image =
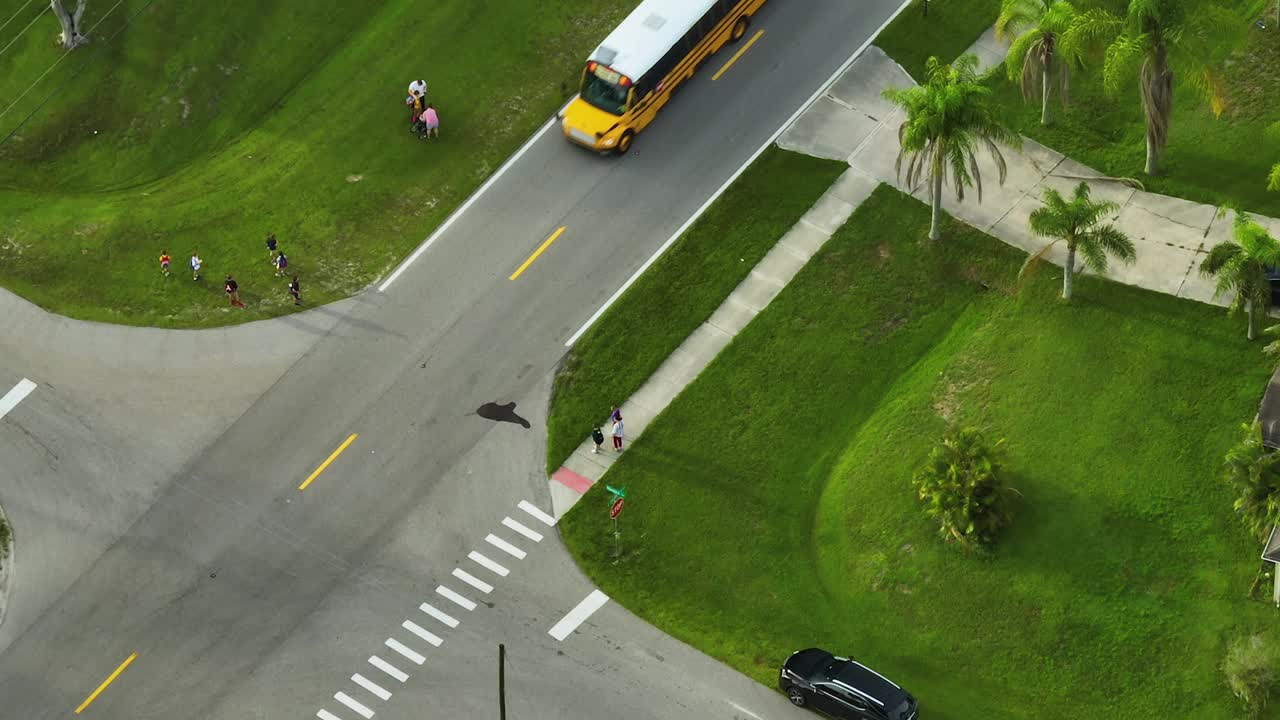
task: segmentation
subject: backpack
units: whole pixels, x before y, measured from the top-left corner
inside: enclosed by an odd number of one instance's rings
[[[278,268],[283,269],[288,267],[288,261],[286,256],[282,252],[278,257]]]

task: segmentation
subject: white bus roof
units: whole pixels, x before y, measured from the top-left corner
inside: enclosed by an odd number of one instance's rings
[[[593,52],[590,59],[605,65],[633,80],[640,78],[715,5],[716,0],[644,0]]]

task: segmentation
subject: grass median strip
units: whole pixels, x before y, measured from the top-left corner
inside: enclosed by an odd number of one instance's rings
[[[941,243],[922,243],[930,219],[926,206],[882,185],[774,301],[669,407],[609,472],[610,484],[629,488],[621,560],[615,563],[603,487],[596,487],[558,523],[569,549],[600,589],[659,628],[770,685],[787,653],[813,644],[853,654],[914,692],[930,718],[1075,718],[1102,714],[1153,720],[1192,712],[1199,717],[1232,718],[1238,709],[1219,672],[1227,637],[1271,625],[1275,610],[1245,597],[1258,565],[1258,549],[1233,520],[1230,491],[1213,479],[1240,422],[1253,416],[1268,373],[1259,351],[1219,309],[1084,276],[1071,305],[1057,300],[1061,271],[1047,267],[1016,283],[1023,254],[970,228],[949,223]],[[1012,527],[991,557],[972,557],[942,543],[914,497],[910,478],[949,421],[981,425],[1008,439],[1010,481],[1023,495]]]
[[[572,348],[555,380],[552,406],[548,420],[548,472],[553,472],[588,435],[594,423],[602,421],[612,403],[619,403],[634,393],[688,335],[707,319],[768,251],[847,168],[845,164],[769,148],[653,266],[612,306]]]
[[[930,56],[936,56],[948,63],[965,52],[995,21],[999,13],[1000,0],[913,0],[910,6],[900,14],[876,37],[874,44],[900,65],[918,82],[923,82],[926,62]]]

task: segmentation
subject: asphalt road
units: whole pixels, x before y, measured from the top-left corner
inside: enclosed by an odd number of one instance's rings
[[[591,590],[561,549],[556,533],[517,507],[522,499],[549,511],[541,453],[548,381],[569,337],[781,124],[897,8],[897,1],[770,3],[752,26],[766,33],[718,82],[709,78],[730,53],[716,57],[623,158],[600,158],[568,145],[555,131],[542,137],[388,289],[346,304],[331,328],[217,437],[190,449],[182,469],[146,495],[147,509],[13,639],[0,657],[0,705],[6,718],[47,718],[68,716],[126,657],[137,657],[82,716],[121,719],[314,717],[322,707],[343,720],[361,716],[332,697],[341,690],[382,717],[447,718],[492,716],[497,642],[508,643],[512,718],[651,717],[791,717],[780,697],[648,627],[611,602],[562,643],[546,631]],[[46,407],[34,402],[17,407],[0,430],[0,447],[17,454],[39,451],[11,440],[13,433],[70,426],[75,406]],[[484,576],[466,557],[475,550],[497,560],[502,552],[484,541],[491,532],[526,550],[485,594],[449,576],[456,566]],[[445,629],[417,609],[421,602],[451,608],[434,590],[441,582],[483,603],[471,611],[452,605],[460,626]],[[565,233],[516,280],[507,278],[557,227]],[[297,486],[351,434],[359,435],[304,492]],[[367,664],[374,653],[412,675],[403,684]],[[351,682],[357,672],[394,693],[385,703]],[[390,636],[427,657],[421,667],[383,645]],[[545,534],[535,542],[500,525],[507,515]],[[441,636],[438,648],[400,627],[407,618]],[[129,408],[95,408],[122,428]],[[40,368],[9,368],[0,368],[41,381]],[[76,497],[89,514],[101,498]],[[516,402],[504,421],[490,411]]]

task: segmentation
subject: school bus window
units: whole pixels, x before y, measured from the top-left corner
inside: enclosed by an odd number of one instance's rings
[[[601,65],[593,72],[585,73],[583,86],[580,94],[582,99],[598,109],[620,116],[625,112],[628,96],[628,89],[618,84],[611,82],[600,76]]]

